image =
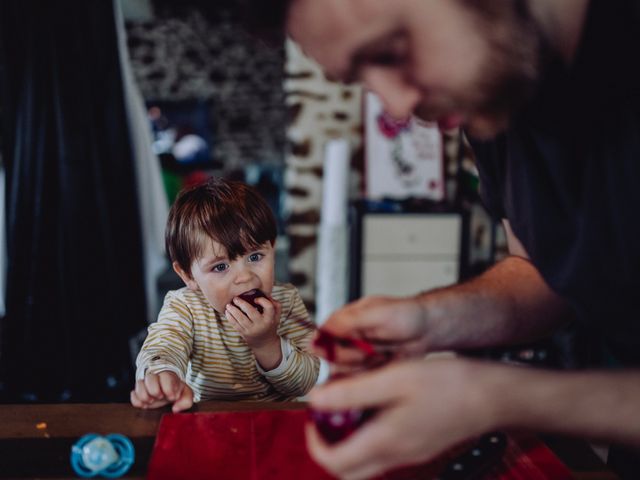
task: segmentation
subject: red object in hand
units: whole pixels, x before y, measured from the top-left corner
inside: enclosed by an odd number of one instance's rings
[[[309,415],[314,422],[319,432],[326,441],[332,444],[342,440],[349,436],[374,414],[374,410],[370,409],[364,410],[353,409],[342,411],[326,411],[310,410]]]
[[[245,301],[249,303],[259,311],[259,313],[263,313],[263,307],[255,302],[256,299],[262,297],[266,298],[266,295],[259,289],[255,289],[248,291],[237,296]]]
[[[326,441],[331,444],[341,441],[350,435],[375,413],[374,409],[359,410],[355,409],[340,411],[321,411],[311,409],[309,413],[319,432]],[[365,361],[370,367],[380,365],[387,362],[389,357],[383,353],[377,352],[372,344],[361,339],[337,336],[325,330],[320,329],[314,341],[315,346],[325,351],[328,361],[333,362],[336,357],[336,346],[359,349],[365,356]],[[334,380],[344,376],[339,374],[330,378]]]
[[[327,360],[332,363],[336,357],[336,346],[348,348],[354,348],[359,350],[365,355],[365,359],[368,364],[378,364],[385,363],[389,359],[386,354],[376,351],[373,345],[368,341],[360,339],[348,337],[340,337],[320,328],[318,334],[314,340],[314,346],[323,349],[326,353]]]

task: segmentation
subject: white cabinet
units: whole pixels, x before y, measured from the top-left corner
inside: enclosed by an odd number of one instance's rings
[[[390,295],[408,295],[436,287],[448,285],[458,281],[460,266],[460,251],[462,240],[462,215],[455,213],[418,213],[386,214],[377,213],[362,215],[361,222],[360,296],[377,294]]]

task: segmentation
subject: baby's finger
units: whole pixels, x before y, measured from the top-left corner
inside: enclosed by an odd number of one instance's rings
[[[272,316],[276,309],[274,301],[265,297],[259,297],[254,300],[256,304],[260,306],[263,310],[262,315]]]
[[[180,388],[182,383],[176,374],[172,372],[165,371],[159,374],[159,382],[162,393],[164,397],[171,401],[175,401],[179,396],[181,392]]]
[[[164,397],[163,396],[159,382],[158,375],[153,373],[147,373],[144,378],[144,382],[148,395],[155,399],[159,399]]]
[[[231,316],[227,313],[227,318],[229,322],[236,331],[243,335],[246,333],[245,329]]]
[[[193,392],[191,388],[187,385],[185,385],[180,396],[173,405],[172,412],[176,413],[181,411],[190,409],[193,405]]]
[[[151,397],[148,397],[149,401],[142,401],[138,395],[135,390],[130,393],[130,399],[133,406],[137,408],[148,409],[158,408],[163,406],[169,403],[168,401],[164,399],[156,400]]]
[[[144,380],[137,380],[134,391],[138,400],[144,404],[150,403],[153,399],[149,394],[146,387]]]
[[[239,297],[235,297],[232,302],[231,305],[235,307],[239,310],[248,318],[252,320],[255,318],[260,316],[260,313],[257,308],[252,305],[248,302]]]
[[[227,317],[231,317],[244,329],[250,329],[253,323],[249,317],[245,315],[241,309],[237,307],[232,304],[228,304],[226,308],[225,313]]]
[[[133,406],[137,408],[143,408],[145,404],[138,397],[134,389],[130,393],[130,401],[132,405]]]
[[[167,405],[171,402],[165,399],[158,399],[160,400],[155,400],[149,404],[147,404],[142,408],[147,409],[154,409],[162,407]]]

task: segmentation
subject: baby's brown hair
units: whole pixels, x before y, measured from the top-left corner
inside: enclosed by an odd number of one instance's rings
[[[191,264],[202,255],[207,241],[215,241],[225,248],[229,260],[233,260],[251,250],[256,249],[268,241],[274,245],[277,234],[277,226],[275,218],[268,204],[258,191],[245,183],[218,178],[212,178],[206,182],[181,191],[170,209],[165,234],[165,242],[166,250],[172,262],[176,262],[184,272],[191,276]]]

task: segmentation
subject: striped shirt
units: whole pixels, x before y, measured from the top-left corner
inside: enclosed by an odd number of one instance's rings
[[[168,292],[157,321],[149,326],[148,334],[136,361],[137,368],[136,379],[143,379],[146,372],[172,371],[190,386],[194,393],[194,401],[208,400],[287,401],[306,394],[315,384],[319,370],[319,359],[307,351],[315,328],[296,288],[289,284],[273,286],[272,297],[282,304],[282,312],[277,332],[281,339],[282,361],[274,370],[264,371],[257,362],[250,347],[223,314],[216,312],[200,291],[195,291],[185,288]]]

